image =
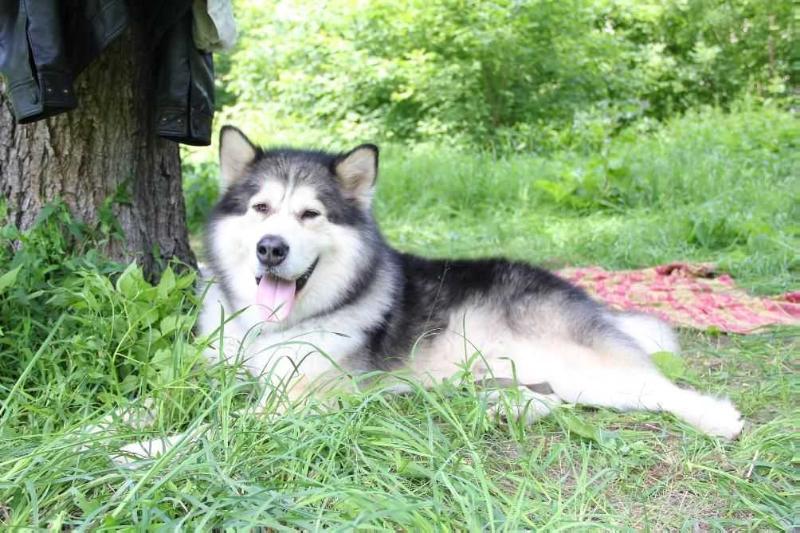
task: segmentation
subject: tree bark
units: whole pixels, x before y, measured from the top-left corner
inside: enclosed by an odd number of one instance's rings
[[[23,230],[32,224],[42,206],[55,199],[62,199],[78,218],[91,224],[97,222],[100,209],[106,199],[118,192],[124,200],[111,206],[125,234],[124,241],[113,240],[104,251],[113,259],[125,261],[137,260],[150,277],[156,277],[168,259],[176,258],[192,266],[196,264],[188,242],[181,182],[181,171],[178,144],[155,136],[153,105],[155,85],[152,62],[143,29],[134,21],[129,29],[113,43],[77,78],[75,90],[79,103],[78,109],[24,126],[15,124],[8,100],[2,94],[4,88],[0,80],[0,189],[6,201],[10,220]]]

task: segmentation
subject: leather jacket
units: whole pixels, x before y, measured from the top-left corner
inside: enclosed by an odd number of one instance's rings
[[[6,79],[6,90],[18,123],[28,123],[73,109],[79,105],[73,89],[73,79],[93,60],[129,25],[132,9],[127,1],[136,2],[136,16],[144,16],[154,61],[156,89],[154,107],[158,135],[182,143],[196,145],[210,145],[214,100],[214,80],[211,54],[201,51],[195,46],[192,34],[192,0],[0,0],[0,72]]]

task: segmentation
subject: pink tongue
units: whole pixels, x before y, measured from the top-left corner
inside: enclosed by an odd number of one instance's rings
[[[293,281],[285,281],[263,276],[258,285],[256,296],[256,303],[259,307],[263,315],[265,321],[276,322],[286,319],[292,311],[295,299],[296,283]]]

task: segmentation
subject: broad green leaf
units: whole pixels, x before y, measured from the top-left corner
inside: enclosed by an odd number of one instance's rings
[[[581,437],[595,442],[603,446],[613,446],[616,438],[615,434],[611,432],[605,431],[598,427],[591,425],[578,417],[574,414],[562,409],[557,411],[557,416],[565,428],[572,433]]]
[[[171,292],[173,291],[176,285],[176,281],[174,273],[171,267],[167,267],[162,274],[162,275],[157,287],[158,295],[159,300],[166,300]]]
[[[179,317],[175,315],[170,315],[165,317],[161,320],[159,328],[163,337],[173,332],[177,328],[179,321]]]
[[[116,290],[128,298],[132,299],[136,297],[140,289],[139,285],[141,278],[141,273],[136,263],[131,263],[119,277],[116,283]]]
[[[651,355],[652,360],[665,376],[672,380],[675,380],[683,377],[685,373],[685,361],[679,356],[671,352],[662,351],[660,352],[656,352]]]
[[[17,267],[7,272],[0,276],[0,294],[2,294],[6,289],[10,287],[16,282],[17,276],[19,272],[22,267],[22,264]]]

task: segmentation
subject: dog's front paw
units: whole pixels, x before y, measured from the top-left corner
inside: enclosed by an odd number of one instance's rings
[[[172,448],[181,437],[181,434],[176,436],[166,437],[134,442],[121,447],[119,451],[111,457],[114,462],[119,465],[129,465],[144,460],[157,458]]]
[[[548,415],[553,409],[562,403],[560,399],[553,394],[544,394],[535,392],[524,386],[520,386],[515,390],[492,390],[484,392],[488,405],[488,413],[493,417],[499,417],[509,419],[519,419],[531,423],[538,419]]]

